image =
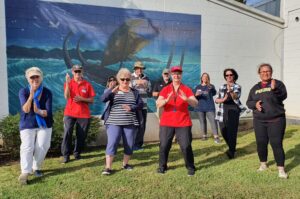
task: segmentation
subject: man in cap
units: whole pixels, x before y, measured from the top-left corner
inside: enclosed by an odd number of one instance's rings
[[[91,84],[83,78],[83,71],[82,66],[78,65],[73,65],[72,72],[73,77],[72,80],[67,72],[66,77],[66,81],[64,85],[64,96],[67,101],[66,106],[64,112],[64,134],[62,143],[61,150],[63,157],[62,163],[67,163],[70,159],[72,140],[72,135],[74,126],[76,123],[76,136],[74,149],[73,153],[76,160],[80,159],[80,155],[84,146],[88,130],[90,117],[89,103],[93,103],[95,94],[94,90]]]
[[[134,150],[142,150],[142,146],[144,142],[144,136],[146,127],[147,111],[147,101],[148,95],[151,91],[151,84],[149,79],[143,72],[144,68],[145,70],[144,64],[140,61],[136,61],[134,65],[134,73],[132,73],[131,84],[132,88],[137,89],[144,102],[144,106],[142,112],[142,118],[140,118],[140,126],[136,134],[135,144],[134,146]]]
[[[159,93],[163,88],[164,87],[172,82],[170,77],[170,73],[169,69],[165,68],[162,73],[162,78],[157,82],[155,84],[152,91],[152,96],[156,99],[158,98],[159,94]],[[157,109],[157,114],[158,118],[160,118],[162,109]]]

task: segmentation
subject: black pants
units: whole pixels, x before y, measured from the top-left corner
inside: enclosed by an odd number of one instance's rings
[[[274,122],[265,122],[254,119],[253,121],[255,133],[256,138],[257,150],[260,161],[261,162],[265,162],[267,161],[268,151],[268,146],[269,140],[273,151],[274,157],[277,164],[277,166],[284,166],[285,159],[285,155],[283,147],[283,140],[285,132],[286,124],[286,118],[284,117],[279,117],[281,118],[277,118]]]
[[[134,146],[137,147],[142,147],[144,143],[144,136],[146,128],[147,114],[147,109],[143,109],[141,112],[142,114],[142,118],[140,118],[140,124],[139,128],[137,128],[136,136],[135,138],[135,142]]]
[[[238,107],[234,108],[226,108],[226,106],[224,106],[223,120],[224,121],[219,123],[221,132],[224,139],[229,148],[229,151],[233,154],[234,154],[236,150],[237,136],[239,121],[240,110]]]
[[[191,170],[195,170],[194,161],[194,157],[191,144],[192,140],[192,138],[191,127],[171,127],[161,126],[160,129],[159,136],[160,140],[159,161],[159,168],[163,169],[167,169],[167,164],[169,152],[171,148],[174,135],[176,134],[176,137],[181,149],[185,161],[185,165],[187,169]]]
[[[68,116],[64,116],[64,134],[62,143],[61,148],[61,152],[64,157],[69,157],[71,153],[72,141],[72,137],[74,125],[76,124],[76,136],[74,149],[73,154],[74,152],[74,156],[79,156],[81,153],[83,149],[87,135],[89,124],[90,119],[88,118],[75,118]]]

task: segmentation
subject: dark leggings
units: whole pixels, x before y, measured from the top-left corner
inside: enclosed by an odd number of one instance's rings
[[[239,117],[240,111],[238,107],[230,108],[232,107],[228,108],[224,106],[223,122],[221,122],[219,123],[221,132],[224,139],[229,148],[229,151],[233,154],[234,154],[236,150],[237,136],[239,121]]]
[[[260,161],[261,162],[267,162],[268,150],[268,146],[269,140],[273,151],[274,157],[277,164],[277,166],[284,166],[285,159],[285,155],[283,147],[283,141],[286,125],[286,119],[285,117],[281,117],[276,119],[276,121],[272,122],[266,122],[255,119],[253,121],[255,133],[256,138],[257,150]]]

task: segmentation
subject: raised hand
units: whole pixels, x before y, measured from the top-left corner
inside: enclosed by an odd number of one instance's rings
[[[67,83],[69,83],[71,79],[68,73],[66,73],[65,79]]]
[[[275,88],[276,83],[274,79],[272,79],[271,82],[271,89],[274,90]]]
[[[173,92],[174,91],[170,92],[165,100],[167,101],[165,102],[169,102],[173,94]]]
[[[116,87],[112,89],[112,92],[116,94],[119,90],[119,86],[116,86]]]
[[[227,100],[228,96],[228,94],[225,94],[222,100],[224,102]]]
[[[201,90],[199,89],[198,88],[195,94],[195,96],[197,96],[201,95]]]
[[[183,101],[187,101],[188,99],[185,93],[181,90],[179,90],[179,95],[178,95]]]
[[[261,112],[262,110],[262,101],[260,100],[256,102],[256,109]]]
[[[231,92],[232,91],[231,87],[232,85],[231,84],[227,84],[227,92]]]
[[[116,85],[116,81],[110,81],[108,87],[109,89],[113,89]]]
[[[122,107],[124,109],[128,112],[132,111],[131,110],[130,106],[126,104],[123,104]]]
[[[78,95],[77,95],[72,99],[76,102],[79,102],[84,101],[84,98]]]

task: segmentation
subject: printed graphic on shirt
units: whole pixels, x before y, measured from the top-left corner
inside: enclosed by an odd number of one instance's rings
[[[255,94],[258,94],[266,92],[270,92],[271,90],[271,88],[263,88],[258,90],[257,91],[256,89]]]

